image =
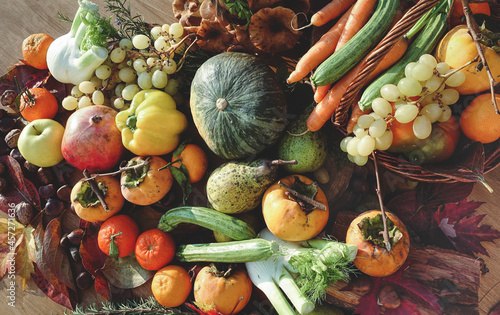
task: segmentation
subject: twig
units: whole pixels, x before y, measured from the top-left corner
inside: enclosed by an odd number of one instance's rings
[[[93,177],[92,179],[89,172],[86,168],[83,172],[83,174],[88,182],[90,186],[90,187],[97,197],[106,212],[109,212],[110,210],[101,191],[97,185]]]
[[[320,210],[326,211],[327,209],[325,205],[313,199],[303,195],[298,192],[280,181],[278,181],[278,184],[282,187],[286,189],[290,194],[299,199],[308,203],[316,208]]]
[[[486,70],[490,83],[490,89],[492,100],[492,104],[494,107],[496,114],[500,115],[500,111],[497,104],[495,96],[495,87],[496,81],[495,81],[491,72],[482,48],[480,42],[480,37],[478,36],[479,28],[475,21],[472,17],[472,13],[469,4],[469,0],[461,0],[466,21],[469,32],[475,44],[482,63]]]
[[[389,238],[387,224],[387,218],[386,216],[382,198],[381,191],[379,175],[377,162],[376,160],[376,156],[374,152],[372,152],[372,156],[374,163],[375,170],[376,180],[377,185],[376,190],[382,215],[383,226],[384,228],[383,235],[384,241],[387,251],[390,251],[391,249],[390,239]]]
[[[112,172],[108,173],[96,174],[92,176],[89,176],[84,179],[84,181],[91,181],[99,177],[106,176],[113,176],[118,175],[124,172],[129,171],[135,170],[143,167],[149,165],[149,163],[150,157],[148,157],[140,163],[137,164],[132,166],[123,166],[125,167],[119,166],[119,170]]]
[[[272,165],[296,165],[298,163],[297,160],[283,160],[279,159],[277,160],[273,160],[269,163]]]

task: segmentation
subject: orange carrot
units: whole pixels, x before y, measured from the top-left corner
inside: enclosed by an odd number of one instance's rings
[[[319,103],[327,94],[332,85],[333,84],[327,84],[329,85],[317,86],[314,95],[314,99],[316,103]]]
[[[349,8],[357,0],[332,0],[331,2],[321,9],[314,14],[311,18],[311,24],[318,27],[323,25],[339,16]]]
[[[343,14],[343,15],[332,28],[323,35],[298,61],[293,72],[289,76],[287,80],[289,84],[300,80],[303,78],[334,52],[338,40],[347,20],[352,8]]]
[[[332,87],[324,98],[316,106],[308,118],[307,123],[308,130],[313,131],[319,130],[334,113],[347,89],[364,65],[364,59],[344,76]],[[366,83],[377,77],[382,72],[393,64],[403,56],[408,46],[406,37],[404,37],[397,42],[380,62],[377,66],[368,76]]]
[[[336,51],[351,39],[364,25],[368,21],[372,14],[374,8],[377,1],[375,0],[359,0],[353,5],[351,13],[347,21],[340,37],[337,43]]]

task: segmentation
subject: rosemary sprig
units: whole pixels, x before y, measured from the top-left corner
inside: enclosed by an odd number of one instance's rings
[[[148,26],[141,15],[132,15],[130,8],[130,3],[126,4],[127,0],[106,0],[106,10],[112,13],[116,21],[115,23],[118,28],[118,33],[121,38],[131,38],[137,34],[143,34],[147,36],[151,37]]]
[[[63,313],[69,315],[83,315],[92,314],[97,315],[104,314],[108,315],[113,314],[128,315],[151,314],[187,314],[191,315],[196,313],[189,311],[183,311],[179,308],[168,308],[161,305],[152,297],[146,299],[132,300],[127,300],[123,303],[103,302],[99,308],[95,303],[84,308],[77,305],[74,311]]]

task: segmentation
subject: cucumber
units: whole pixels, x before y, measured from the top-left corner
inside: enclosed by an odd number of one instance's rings
[[[400,60],[387,70],[375,80],[367,86],[362,95],[358,104],[363,111],[366,110],[371,109],[371,104],[374,99],[380,97],[380,89],[386,84],[397,84],[405,75],[405,68],[408,63],[418,61],[421,55],[432,52],[440,39],[447,29],[446,24],[447,15],[445,12],[441,12],[434,15],[421,31],[419,35],[415,39],[405,54]]]
[[[256,233],[252,227],[247,223],[231,216],[215,210],[202,207],[182,206],[168,210],[164,215],[163,213],[157,228],[165,232],[169,232],[175,229],[180,223],[188,223],[193,224],[218,232],[238,241],[242,240],[251,239],[256,237]]]
[[[176,253],[176,258],[183,262],[197,262],[201,261],[208,262],[235,263],[240,263],[265,260],[278,253],[279,249],[279,246],[277,242],[259,238],[258,238],[248,240],[215,243],[186,244],[180,245]]]
[[[375,47],[389,29],[395,15],[395,13],[400,4],[400,0],[379,0],[372,16],[359,32],[355,35],[344,45],[319,65],[314,73],[310,78],[313,87],[331,84],[337,81],[356,65],[371,49]]]

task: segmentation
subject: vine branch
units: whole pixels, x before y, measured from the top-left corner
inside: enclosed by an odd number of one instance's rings
[[[488,76],[490,84],[490,89],[492,100],[492,104],[494,107],[496,114],[500,115],[500,111],[497,104],[495,96],[495,87],[496,81],[495,81],[491,72],[482,48],[480,43],[481,37],[477,34],[480,32],[479,27],[475,21],[472,16],[472,12],[469,5],[469,0],[461,0],[466,21],[469,32],[476,46],[482,65],[484,66]]]
[[[375,172],[376,178],[376,191],[382,215],[383,227],[384,227],[383,236],[384,241],[387,251],[391,251],[391,245],[388,232],[387,223],[387,218],[384,207],[383,202],[381,191],[380,181],[378,167],[375,153],[373,152],[372,151],[372,156],[374,163]]]

